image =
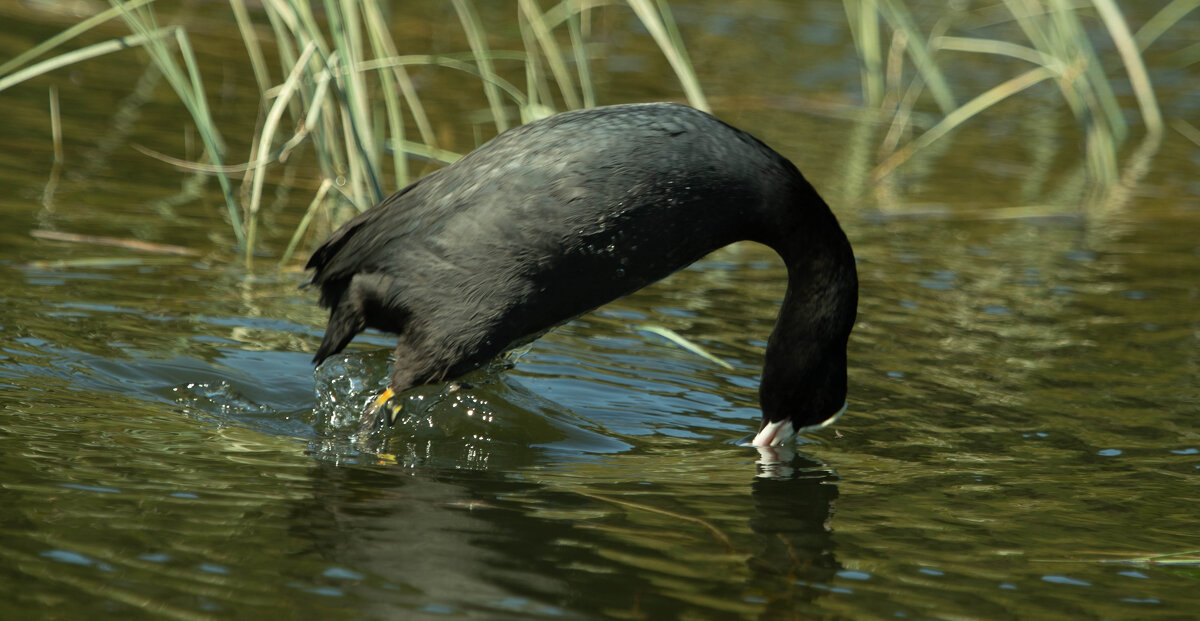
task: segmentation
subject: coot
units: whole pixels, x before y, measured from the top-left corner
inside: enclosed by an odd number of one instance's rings
[[[719,248],[739,240],[759,241],[777,251],[788,268],[788,284],[777,321],[768,341],[760,389],[762,420],[754,445],[779,445],[804,429],[827,425],[843,411],[846,397],[847,341],[856,316],[857,278],[852,248],[829,208],[792,163],[753,137],[705,113],[683,105],[656,103],[611,106],[563,113],[508,130],[456,162],[409,185],[337,229],[307,262],[330,316],[315,364],[342,350],[356,334],[369,326],[399,335],[390,387],[376,403],[414,386],[454,378],[572,318],[661,279]]]

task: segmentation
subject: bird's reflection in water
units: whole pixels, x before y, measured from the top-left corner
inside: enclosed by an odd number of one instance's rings
[[[314,452],[325,457],[314,498],[297,509],[296,526],[321,541],[327,559],[368,571],[404,594],[391,603],[401,610],[434,602],[454,610],[484,609],[515,594],[538,606],[563,606],[564,600],[581,599],[566,608],[654,609],[663,613],[679,603],[645,586],[656,573],[638,565],[626,566],[619,559],[652,558],[665,567],[681,567],[706,555],[715,543],[702,535],[668,551],[641,548],[638,536],[648,510],[674,507],[690,494],[699,494],[718,513],[696,515],[699,520],[720,525],[717,515],[737,516],[722,527],[734,549],[728,561],[743,568],[741,580],[717,579],[704,570],[694,589],[745,605],[759,600],[766,618],[819,610],[813,601],[828,595],[838,568],[831,522],[840,479],[830,466],[790,445],[771,447],[730,446],[691,458],[703,469],[723,463],[746,470],[723,477],[729,484],[700,488],[676,471],[655,468],[634,475],[644,484],[628,502],[614,489],[628,490],[623,477],[634,472],[620,462],[646,463],[636,449],[598,426],[593,428],[510,375],[485,371],[462,379],[468,384],[455,390],[451,382],[406,393],[405,414],[394,427],[363,431],[356,417],[384,375],[386,357],[370,356],[345,364],[365,368],[322,368],[337,372],[317,388],[328,393]],[[574,476],[546,476],[547,469],[579,470]],[[347,376],[369,379],[351,388],[339,383]],[[611,470],[589,466],[605,453]],[[578,566],[604,569],[601,575],[567,569]],[[346,462],[368,465],[367,470],[334,466]],[[591,589],[580,590],[578,580],[590,581]],[[363,450],[377,439],[380,443],[374,452]],[[432,543],[441,553],[429,555]]]
[[[812,600],[828,593],[828,585],[840,567],[835,557],[832,518],[838,493],[838,475],[830,466],[819,460],[796,451],[795,446],[757,447],[760,457],[756,464],[757,473],[751,484],[754,513],[748,523],[756,538],[757,546],[747,564],[751,572],[751,590],[761,593],[766,607],[762,618],[790,617],[820,610],[811,604]]]
[[[635,451],[617,450],[607,459],[566,467],[558,450],[511,442],[492,443],[455,437],[432,440],[397,432],[388,451],[397,461],[391,466],[359,457],[354,465],[318,459],[312,497],[298,502],[288,520],[296,536],[312,543],[327,562],[368,576],[355,587],[343,586],[349,598],[361,597],[390,614],[408,614],[433,605],[443,611],[497,613],[504,602],[522,601],[521,613],[591,610],[648,611],[669,616],[680,611],[680,600],[660,590],[682,575],[692,576],[685,589],[772,618],[819,610],[816,600],[827,595],[838,568],[831,524],[838,477],[828,465],[790,448],[763,449],[753,470],[748,469],[749,447],[731,447],[692,457],[700,462],[742,463],[743,471],[727,478],[709,469],[723,484],[709,485],[672,470],[634,471],[619,462],[640,460]],[[672,543],[663,548],[663,538],[645,536],[663,527],[663,516],[682,505],[700,509],[693,521],[680,522],[660,534]],[[717,540],[694,525],[700,522],[719,528],[726,535]],[[562,437],[555,425],[536,435]],[[714,612],[699,603],[694,612]]]

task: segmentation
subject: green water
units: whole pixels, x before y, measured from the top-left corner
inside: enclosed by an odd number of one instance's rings
[[[839,423],[770,458],[735,443],[756,428],[758,368],[785,281],[783,265],[761,246],[732,246],[661,283],[549,333],[507,368],[476,373],[467,388],[429,387],[410,399],[411,412],[389,436],[359,435],[351,415],[387,373],[389,337],[370,334],[314,375],[309,361],[325,322],[298,270],[232,268],[230,236],[213,183],[193,189],[187,176],[146,158],[130,144],[181,153],[187,119],[135,54],[93,63],[0,94],[0,403],[0,618],[717,618],[1096,619],[1192,618],[1200,607],[1197,565],[1134,563],[1139,556],[1200,550],[1195,514],[1200,486],[1200,150],[1172,132],[1114,199],[1072,185],[1079,140],[1070,121],[1013,104],[965,130],[934,157],[876,187],[862,182],[862,162],[885,131],[821,109],[769,101],[799,91],[850,104],[858,76],[837,1],[792,12],[782,4],[681,3],[676,11],[719,115],[755,133],[796,161],[838,212],[858,255],[862,303],[851,345],[850,408]],[[649,45],[636,46],[604,83],[604,102],[677,96]],[[32,238],[35,229],[124,237],[192,247],[198,256],[176,257]],[[24,7],[3,15],[3,50],[21,49],[70,23]],[[285,240],[312,191],[301,170],[268,217],[268,240]],[[219,114],[254,116],[244,62],[229,61]],[[1159,86],[1167,118],[1195,118],[1193,83],[1168,75]],[[66,162],[52,171],[46,89],[53,82],[63,100]],[[726,370],[641,329],[646,322],[673,329],[730,363]],[[190,28],[220,42],[236,36],[220,6],[204,7]],[[473,137],[451,112],[475,105],[446,92],[445,125],[467,150]]]

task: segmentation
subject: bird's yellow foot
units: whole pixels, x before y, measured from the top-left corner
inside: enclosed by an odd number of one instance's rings
[[[381,410],[386,411],[388,418],[388,426],[394,425],[402,409],[402,405],[396,403],[392,403],[397,394],[389,387],[375,398],[369,407],[368,412],[371,417],[377,416]]]

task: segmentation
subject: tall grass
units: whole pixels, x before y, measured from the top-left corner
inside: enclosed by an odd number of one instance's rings
[[[901,0],[843,0],[862,63],[864,96],[869,106],[891,108],[892,124],[882,147],[886,154],[871,175],[878,181],[916,154],[989,108],[1045,82],[1056,84],[1062,99],[1084,131],[1087,162],[1091,177],[1105,187],[1118,181],[1118,151],[1130,132],[1112,84],[1123,77],[1110,75],[1092,45],[1084,19],[1099,21],[1118,52],[1126,78],[1136,99],[1148,143],[1158,143],[1164,123],[1141,51],[1200,4],[1197,0],[1176,0],[1161,10],[1135,37],[1114,0],[1002,0],[992,26],[1008,23],[1021,35],[1013,40],[949,35],[954,16],[944,16],[928,34],[918,30]],[[944,71],[954,63],[953,53],[977,54],[1015,60],[1028,67],[959,105],[947,86]],[[902,145],[900,137],[910,132],[913,106],[923,91],[927,89],[943,114],[935,124]],[[883,43],[886,34],[879,24],[890,26],[892,42],[886,60]],[[915,69],[903,72],[904,57]],[[906,82],[899,77],[906,73],[911,76]]]
[[[245,163],[226,165],[231,157],[207,104],[208,96],[186,27],[159,25],[151,0],[109,0],[112,7],[0,66],[0,90],[64,66],[131,47],[144,48],[191,115],[203,144],[206,163],[189,164],[161,155],[161,159],[216,175],[225,199],[228,219],[243,261],[249,267],[261,242],[258,228],[266,176],[302,145],[310,146],[322,176],[318,191],[280,257],[280,264],[288,262],[315,220],[341,203],[362,211],[384,198],[385,167],[399,186],[409,183],[409,157],[450,163],[460,156],[439,147],[418,91],[407,73],[409,67],[424,66],[468,73],[479,80],[496,131],[566,109],[596,105],[591,75],[588,35],[592,12],[612,8],[597,0],[565,0],[545,10],[532,0],[519,0],[516,4],[524,49],[492,50],[473,0],[452,0],[451,4],[460,21],[469,49],[461,53],[401,56],[388,28],[384,4],[373,0],[324,0],[319,20],[310,0],[261,0],[255,16],[244,0],[229,0],[261,98],[260,114]],[[673,68],[691,105],[708,108],[665,1],[628,0],[627,7],[636,15]],[[124,21],[134,34],[34,62],[77,36],[116,17]],[[524,84],[514,84],[504,76],[524,75]]]

